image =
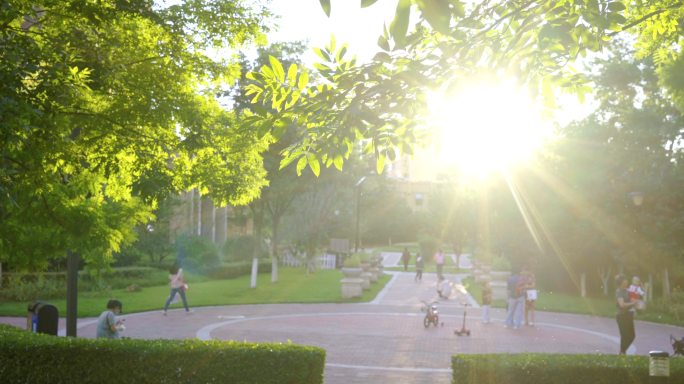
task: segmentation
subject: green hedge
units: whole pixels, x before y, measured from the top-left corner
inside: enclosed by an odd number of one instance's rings
[[[213,268],[207,270],[207,275],[212,279],[232,279],[251,274],[252,262],[240,262],[238,263],[234,263],[223,265]],[[259,261],[258,272],[259,274],[272,273],[272,262],[270,261]]]
[[[8,280],[19,279],[24,283],[36,283],[41,277],[46,280],[66,281],[66,271],[61,272],[51,272],[25,273],[7,272],[3,273],[3,280]],[[100,277],[107,278],[115,277],[118,278],[144,278],[157,272],[157,268],[145,267],[118,267],[108,271],[103,270]],[[78,271],[79,278],[84,281],[95,281],[99,278],[92,275],[87,271]]]
[[[626,356],[593,354],[473,354],[469,355],[461,354],[452,357],[453,383],[458,384],[572,384],[581,383],[604,384],[649,383],[649,377],[648,356]],[[684,358],[670,358],[670,384],[675,376],[679,381],[684,375]]]
[[[30,333],[18,328],[0,324],[0,383],[113,383],[290,383],[322,383],[326,352],[321,348],[279,343],[255,343],[189,340],[97,340],[59,337]]]

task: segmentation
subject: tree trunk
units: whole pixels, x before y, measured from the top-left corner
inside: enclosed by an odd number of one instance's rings
[[[610,267],[606,272],[606,269],[602,267],[598,269],[598,273],[603,283],[603,285],[604,295],[608,296],[608,282],[610,275],[611,271]]]
[[[280,217],[273,217],[273,230],[272,228],[273,233],[272,240],[272,275],[271,282],[274,283],[278,282],[278,256],[279,258],[278,251],[278,231],[279,221]]]
[[[663,296],[667,298],[670,294],[670,286],[669,279],[668,268],[664,268],[663,277]]]
[[[258,266],[258,261],[261,242],[261,236],[263,212],[264,205],[263,201],[259,203],[258,210],[253,210],[254,214],[254,240],[253,261],[251,277],[251,287],[252,289],[256,288],[257,284]]]
[[[584,272],[580,274],[581,286],[581,297],[584,298],[586,297],[586,272],[585,274]]]
[[[2,263],[0,260],[0,289],[2,286]]]
[[[648,281],[649,279],[649,290],[647,294],[648,296],[648,301],[652,301],[653,299],[653,286],[654,288],[652,274],[649,274]]]

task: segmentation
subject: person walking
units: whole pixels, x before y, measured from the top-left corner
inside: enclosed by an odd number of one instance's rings
[[[405,251],[404,249],[402,256],[402,260],[405,268],[405,271],[407,271],[409,260],[410,262],[411,256],[411,255],[408,249],[408,247],[405,247]]]
[[[635,332],[633,314],[630,310],[632,307],[636,305],[637,301],[630,302],[630,297],[628,289],[629,283],[627,277],[623,274],[618,274],[615,279],[615,283],[618,287],[615,294],[617,312],[616,317],[621,338],[620,347],[620,355],[625,355],[629,347],[635,339]]]
[[[416,253],[416,274],[415,281],[422,281],[422,274],[424,267],[424,261],[420,253]]]
[[[491,303],[493,292],[488,281],[483,282],[482,297],[482,318],[483,324],[491,323]]]
[[[167,311],[169,306],[173,300],[176,294],[180,295],[184,305],[187,314],[190,314],[194,312],[189,309],[185,293],[186,286],[184,282],[183,270],[179,267],[177,262],[172,265],[170,272],[169,278],[171,281],[169,284],[171,288],[170,295],[166,303],[163,313],[166,317]]]
[[[525,325],[528,326],[534,326],[535,314],[535,301],[537,300],[536,279],[529,267],[523,267],[523,274],[522,278],[524,279],[526,300],[525,301],[524,313]],[[531,318],[531,322],[527,320]]]
[[[119,331],[124,329],[123,326],[123,319],[116,320],[116,315],[122,312],[122,303],[118,300],[110,300],[107,304],[107,311],[105,311],[98,317],[98,324],[96,332],[96,338],[116,339],[120,339]]]
[[[434,259],[435,263],[436,263],[438,279],[443,278],[442,271],[445,261],[445,257],[442,251],[442,249],[439,249],[437,253],[435,254]]]
[[[508,279],[507,289],[508,293],[508,307],[505,325],[504,328],[508,328],[512,326],[516,329],[520,327],[522,320],[525,302],[524,287],[525,289],[524,281],[517,273]]]

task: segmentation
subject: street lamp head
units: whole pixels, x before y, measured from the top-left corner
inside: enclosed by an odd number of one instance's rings
[[[634,192],[630,193],[630,196],[632,199],[633,204],[638,207],[642,205],[644,198],[644,193],[642,192],[636,191],[638,192]]]

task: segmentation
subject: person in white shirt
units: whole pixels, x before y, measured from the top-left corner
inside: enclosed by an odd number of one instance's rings
[[[439,278],[440,282],[439,282],[437,291],[440,297],[446,300],[448,300],[449,296],[451,295],[452,289],[451,283],[442,276],[442,277]]]
[[[168,308],[177,293],[182,298],[187,314],[190,314],[194,312],[189,309],[186,298],[185,291],[185,285],[183,277],[183,270],[179,268],[177,263],[174,263],[171,268],[169,278],[171,281],[169,284],[171,288],[170,295],[166,303],[163,313],[166,317]]]

